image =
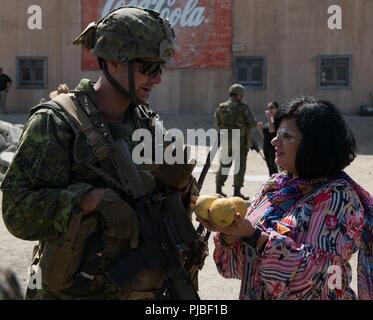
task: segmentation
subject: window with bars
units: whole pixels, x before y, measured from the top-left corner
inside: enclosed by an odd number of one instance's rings
[[[25,89],[30,88],[35,89],[35,88],[39,89],[43,89],[47,88],[47,57],[17,57],[17,87]]]
[[[334,89],[343,88],[349,88],[351,84],[351,66],[352,56],[318,56],[318,84],[319,88],[329,88]]]
[[[235,82],[239,83],[249,89],[265,89],[266,83],[266,65],[264,57],[237,57],[235,60]]]

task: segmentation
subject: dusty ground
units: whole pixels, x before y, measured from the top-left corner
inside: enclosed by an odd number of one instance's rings
[[[360,153],[355,161],[346,170],[352,177],[371,193],[373,192],[373,118],[348,117],[348,120],[354,132],[358,142]],[[27,271],[31,256],[32,248],[35,243],[20,240],[12,236],[6,229],[1,218],[0,218],[0,264],[11,268],[16,272],[24,290],[27,284]],[[225,279],[218,274],[212,260],[213,244],[210,238],[210,256],[206,259],[205,266],[202,271],[200,278],[200,295],[202,299],[207,299],[228,300],[237,299],[239,293],[240,281],[231,279]],[[265,163],[259,155],[253,151],[248,154],[247,164],[247,168],[243,192],[252,198],[257,192],[261,184],[266,177],[267,171]],[[212,122],[210,116],[203,116],[183,115],[182,117],[175,115],[166,115],[163,117],[166,127],[197,128],[209,128]],[[202,190],[202,194],[211,194],[215,192],[215,177],[216,165],[213,165],[206,179],[204,186]],[[17,115],[9,115],[1,120],[10,121],[16,123],[22,123],[27,116],[19,114]],[[223,191],[229,195],[233,193],[232,186],[232,180],[230,176]],[[354,276],[352,286],[356,291],[356,262],[353,258],[352,265]],[[202,161],[206,153],[204,146],[198,149],[198,160]],[[195,172],[197,178],[201,168],[197,167]]]

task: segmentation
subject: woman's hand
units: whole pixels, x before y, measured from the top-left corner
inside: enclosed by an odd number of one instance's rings
[[[237,239],[247,237],[253,236],[255,229],[252,224],[249,220],[245,219],[238,213],[236,213],[234,220],[229,226],[225,227],[221,227],[216,225],[212,222],[204,219],[200,217],[197,217],[197,221],[199,221],[207,230],[216,232],[220,232],[228,236],[236,237]]]
[[[238,238],[244,238],[249,237],[253,235],[255,231],[255,229],[252,224],[249,220],[245,219],[238,213],[236,213],[234,220],[229,226],[225,227],[219,227],[215,226],[218,230],[220,232],[227,235],[233,235],[237,237]]]
[[[196,220],[205,228],[210,231],[217,232],[219,232],[219,230],[208,220],[203,219],[202,217],[196,216]]]

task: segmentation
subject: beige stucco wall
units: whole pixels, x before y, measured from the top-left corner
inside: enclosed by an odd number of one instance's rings
[[[5,72],[14,80],[13,86],[8,96],[8,106],[11,111],[21,111],[28,110],[30,106],[37,103],[43,97],[47,97],[49,92],[56,87],[59,82],[69,82],[80,69],[80,62],[71,54],[72,49],[63,48],[69,43],[72,36],[72,30],[76,29],[80,24],[79,15],[75,13],[71,4],[80,2],[75,0],[46,0],[32,1],[16,0],[10,1],[4,0],[0,0],[0,43],[4,44],[1,49],[0,63],[3,67]],[[36,89],[20,89],[16,88],[16,56],[48,57],[48,89],[44,90]],[[27,11],[30,5],[39,5],[42,9],[42,30],[30,30],[27,25],[28,16]]]
[[[32,4],[41,6],[43,15],[43,29],[35,31],[29,30],[27,26],[27,9],[31,2],[22,0],[0,0],[0,5],[4,10],[0,10],[0,43],[8,43],[0,58],[0,63],[3,67],[5,72],[13,78],[14,84],[8,96],[8,106],[11,111],[26,111],[43,97],[47,97],[49,92],[55,89],[58,83],[66,82],[71,88],[83,77],[97,79],[99,72],[81,72],[80,49],[70,44],[81,31],[80,12],[80,0],[51,0],[33,1]],[[163,76],[163,84],[154,90],[151,99],[151,104],[160,112],[186,112],[209,113],[214,111],[219,101],[226,98],[226,91],[230,84],[232,75],[230,70],[168,70]],[[17,89],[15,85],[16,75],[16,56],[46,56],[48,60],[48,89],[43,90],[27,89]]]
[[[373,37],[369,34],[373,28],[370,16],[373,11],[373,0],[233,0],[233,43],[245,45],[243,51],[235,52],[233,56],[260,55],[266,56],[267,61],[266,90],[249,91],[245,99],[253,108],[255,113],[261,112],[266,102],[270,100],[286,101],[289,97],[300,94],[309,94],[321,96],[331,99],[347,113],[356,114],[360,105],[370,103],[373,79]],[[36,0],[31,2],[23,0],[0,0],[0,38],[1,48],[0,63],[6,73],[16,80],[16,56],[48,56],[48,90],[16,89],[15,83],[8,97],[8,106],[13,111],[22,111],[27,110],[56,87],[59,82],[67,82],[72,88],[81,77],[97,78],[98,72],[81,72],[80,49],[70,44],[81,30],[80,15],[80,0]],[[204,69],[168,70],[163,76],[163,84],[152,92],[151,103],[160,112],[182,112],[213,113],[219,101],[227,99],[227,90],[233,79],[233,64],[231,69],[202,70]],[[350,90],[321,90],[317,88],[317,56],[323,54],[345,54],[352,55],[352,81]],[[343,30],[330,31],[327,27],[327,7],[333,4],[341,5],[343,12]],[[43,30],[33,31],[27,28],[27,7],[32,4],[41,5],[43,12]]]
[[[240,43],[245,44],[245,50],[235,54],[235,56],[262,55],[267,57],[267,85],[265,90],[256,90],[249,93],[249,102],[257,112],[268,100],[277,100],[283,102],[293,95],[308,94],[325,97],[332,100],[347,113],[357,113],[360,105],[370,103],[369,95],[373,90],[373,38],[370,34],[373,27],[371,16],[373,9],[373,1],[369,0],[265,0],[234,0],[234,36],[233,43]],[[335,54],[352,55],[352,81],[350,89],[334,90],[317,88],[317,55],[334,55]],[[328,15],[327,10],[330,5],[339,5],[342,9],[343,30],[332,30],[327,27]]]

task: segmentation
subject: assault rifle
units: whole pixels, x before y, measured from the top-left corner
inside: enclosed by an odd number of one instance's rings
[[[190,270],[193,279],[195,276],[197,271],[202,269],[204,261],[208,254],[208,242],[211,232],[203,227],[200,223],[197,230],[198,241],[195,241],[188,257],[186,260],[186,268]],[[212,148],[208,154],[207,158],[200,175],[197,184],[198,191],[200,192],[202,188],[205,179],[210,168],[214,158],[217,153],[220,146],[220,132]]]
[[[182,203],[179,192],[175,192],[168,195],[162,201],[162,206],[152,207],[151,195],[147,193],[142,179],[136,166],[133,161],[127,145],[123,139],[113,143],[111,158],[121,183],[124,188],[128,187],[130,194],[135,200],[140,232],[142,239],[141,245],[126,256],[121,258],[106,270],[106,275],[118,288],[122,288],[139,272],[149,267],[161,266],[166,272],[166,278],[163,291],[159,299],[199,300],[199,296],[192,284],[190,274],[185,270],[183,262],[183,255],[196,238],[197,234]]]
[[[195,230],[182,203],[179,192],[173,192],[165,196],[160,206],[152,207],[151,195],[147,194],[141,177],[136,166],[133,162],[127,144],[122,139],[113,144],[111,159],[119,176],[122,187],[135,199],[140,231],[143,240],[141,245],[126,256],[122,257],[108,268],[105,272],[107,279],[121,289],[139,272],[148,267],[162,266],[166,273],[163,289],[157,298],[162,299],[198,300],[199,296],[191,281],[196,279],[197,271],[201,269],[208,252],[208,239],[210,235],[201,225]],[[100,264],[102,252],[105,248],[105,244],[99,235],[95,233],[88,240],[87,250],[83,261],[81,270],[75,278],[74,285],[78,290],[84,288],[88,290]],[[198,189],[201,189],[211,163],[219,147],[219,138],[209,153],[198,182]]]

